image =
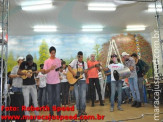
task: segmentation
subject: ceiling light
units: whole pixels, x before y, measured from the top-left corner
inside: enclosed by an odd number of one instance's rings
[[[35,32],[56,32],[58,30],[56,29],[34,29]]]
[[[81,27],[84,29],[90,28],[93,29],[99,28],[99,29],[104,27],[101,25],[85,25]]]
[[[115,11],[116,9],[116,5],[112,3],[89,3],[88,6],[88,10],[99,11]]]
[[[53,25],[54,26],[51,26],[47,25],[49,26],[45,25],[46,26],[42,25],[37,25],[35,26],[34,27],[34,31],[37,32],[56,32],[57,31],[57,27]]]
[[[132,1],[126,1],[128,0],[124,1],[126,0],[114,0],[115,3],[122,4],[131,4],[137,2],[135,1],[130,0]]]
[[[116,7],[116,5],[112,3],[89,3],[88,6],[93,7],[98,7],[96,6],[101,7]]]
[[[145,30],[145,28],[127,28],[126,31],[141,31]]]
[[[37,25],[35,26],[34,27],[34,28],[41,29],[47,29],[45,28],[51,29],[55,28],[56,30],[57,26],[51,25]]]
[[[126,31],[141,31],[145,30],[146,26],[142,25],[129,25],[126,27]]]
[[[163,10],[162,9],[162,5],[160,4],[154,5],[156,4],[151,4],[149,5],[148,6],[148,12],[157,12],[155,11],[160,12],[162,12]]]
[[[90,32],[90,31],[94,32],[99,31],[103,31],[103,26],[99,25],[85,25],[83,26],[82,27],[82,31],[85,31]]]
[[[141,25],[128,25],[127,28],[145,28],[147,26]]]
[[[113,8],[103,7],[88,7],[88,10],[95,11],[115,11],[117,9],[114,7],[115,8],[111,7]]]
[[[103,29],[82,29],[82,31],[87,32],[98,32],[96,31],[100,32],[98,31],[103,31]]]
[[[31,11],[42,10],[49,9],[53,8],[53,2],[48,0],[47,1],[43,0],[45,1],[38,1],[28,2],[22,3],[21,8],[23,9],[21,10],[27,11]]]

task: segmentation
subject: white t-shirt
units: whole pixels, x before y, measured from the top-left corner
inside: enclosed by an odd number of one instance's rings
[[[43,73],[39,72],[37,78],[39,78],[39,83],[40,81],[39,87],[41,88],[46,87],[46,79],[47,75],[45,74],[41,74]]]
[[[124,67],[124,65],[120,63],[116,64],[111,64],[107,67],[111,70],[111,81],[116,81],[114,78],[113,74],[114,70],[123,69]]]
[[[103,80],[103,77],[102,72],[98,72],[98,76],[99,80]]]
[[[67,73],[68,69],[67,68],[62,71],[64,72],[59,72],[61,78],[62,78],[61,82],[68,82],[66,75],[64,73],[68,74]]]
[[[77,69],[76,65],[78,64],[78,68],[83,68],[83,64],[78,61],[78,59],[74,59],[69,65],[74,69]],[[84,66],[85,70],[88,69],[87,63],[85,62],[84,61]],[[83,72],[83,78],[80,80],[86,80],[85,75]]]

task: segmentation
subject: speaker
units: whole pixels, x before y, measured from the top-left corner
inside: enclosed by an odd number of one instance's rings
[[[24,101],[23,94],[20,92],[15,92],[15,93],[10,95],[11,101],[10,106],[14,107],[18,107],[20,109],[16,111],[10,111],[10,114],[11,116],[14,115],[22,117],[24,115],[25,115],[23,110],[22,112],[22,106],[24,105]],[[14,120],[17,122],[25,122],[25,120]]]

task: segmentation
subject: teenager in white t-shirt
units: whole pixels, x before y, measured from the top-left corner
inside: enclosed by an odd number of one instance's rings
[[[111,71],[111,105],[110,112],[113,112],[114,110],[114,101],[116,89],[117,89],[118,95],[118,104],[117,106],[118,110],[123,111],[122,107],[121,109],[122,94],[122,86],[123,82],[122,80],[116,81],[114,78],[113,74],[114,70],[116,70],[123,69],[124,67],[124,65],[120,63],[118,63],[117,57],[118,56],[114,54],[112,55],[111,56],[111,60],[115,63],[110,64],[108,67],[108,68],[105,68],[104,67],[104,71],[105,69],[109,70],[107,69],[109,68]]]

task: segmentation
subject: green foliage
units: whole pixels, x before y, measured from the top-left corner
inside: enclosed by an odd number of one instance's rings
[[[68,59],[63,59],[66,63],[66,65],[69,65],[74,59],[78,59],[77,58],[76,56],[72,57],[72,56]],[[84,54],[83,61],[87,62],[87,58]]]
[[[38,63],[40,64],[44,63],[45,60],[48,59],[49,56],[48,45],[45,40],[43,40],[39,48],[39,59]],[[36,58],[37,60],[37,57]],[[36,63],[37,63],[37,62],[36,61]]]
[[[15,60],[12,52],[9,52],[8,59],[8,67],[7,68],[8,72],[11,71],[14,66],[18,64],[17,63],[16,58]]]
[[[151,64],[149,64],[149,69],[147,73],[148,74],[146,74],[148,79],[151,77],[153,77],[153,65]]]
[[[100,58],[100,56],[101,48],[99,44],[96,44],[93,49],[94,49],[94,53],[96,57],[96,60],[99,60]]]

